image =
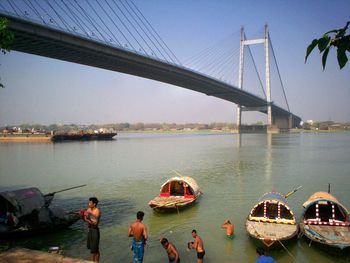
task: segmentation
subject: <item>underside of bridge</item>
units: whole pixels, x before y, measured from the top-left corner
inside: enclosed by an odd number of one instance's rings
[[[130,51],[112,46],[77,35],[14,17],[7,16],[9,23],[8,28],[15,33],[15,40],[11,49],[18,51],[81,64],[105,69],[151,79],[199,92],[235,103],[247,108],[255,108],[259,111],[266,114],[269,104],[278,126],[288,123],[289,127],[298,127],[301,119],[288,111],[255,95],[221,81],[184,67],[178,65],[172,64]],[[288,121],[291,117],[293,121]]]

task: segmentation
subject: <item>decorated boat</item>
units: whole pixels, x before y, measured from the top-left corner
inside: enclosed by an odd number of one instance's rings
[[[32,235],[51,232],[60,230],[69,226],[76,222],[80,217],[79,213],[76,211],[67,212],[60,208],[49,208],[54,195],[56,192],[45,195],[43,195],[39,189],[33,187],[17,190],[0,192],[0,238],[4,238],[22,236]]]
[[[348,211],[345,206],[340,203],[334,196],[326,192],[316,192],[309,197],[309,198],[303,205],[304,209],[301,218],[300,227],[303,235],[309,239],[311,244],[312,241],[330,247],[341,249],[350,248],[350,216]]]
[[[166,181],[161,187],[159,196],[156,197],[149,202],[150,207],[155,210],[162,211],[168,211],[175,210],[175,211],[188,206],[194,203],[199,197],[202,193],[197,183],[193,178],[186,176],[176,176]]]
[[[259,199],[257,204],[252,208],[246,220],[246,230],[250,237],[261,242],[267,247],[271,247],[275,244],[284,246],[282,242],[289,240],[297,236],[299,229],[295,216],[288,204],[286,199],[289,195],[297,190],[298,188],[286,195],[283,195],[277,192],[270,192],[265,194]]]

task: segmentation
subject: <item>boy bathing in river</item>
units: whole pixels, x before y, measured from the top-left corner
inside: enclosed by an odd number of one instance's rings
[[[160,241],[162,245],[166,251],[168,255],[169,263],[180,263],[179,253],[178,252],[175,246],[165,238],[162,238]]]
[[[234,225],[229,221],[231,220],[226,219],[222,225],[221,224],[221,228],[226,229],[226,234],[228,239],[233,239],[234,233]]]

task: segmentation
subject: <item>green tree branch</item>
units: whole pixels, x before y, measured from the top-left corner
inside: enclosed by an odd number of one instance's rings
[[[337,48],[337,58],[340,69],[341,69],[347,64],[348,60],[347,56],[347,52],[350,52],[350,36],[347,32],[350,24],[350,21],[348,21],[344,28],[331,30],[325,33],[322,37],[318,39],[314,39],[311,43],[307,48],[305,59],[305,64],[309,56],[316,46],[318,47],[320,53],[323,53],[322,58],[322,65],[324,71],[326,64],[329,51],[332,47]]]

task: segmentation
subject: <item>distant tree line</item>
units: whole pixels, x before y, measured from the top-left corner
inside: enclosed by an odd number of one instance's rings
[[[0,127],[0,131],[19,132],[17,131],[26,132],[46,132],[57,131],[61,132],[82,131],[80,130],[89,131],[93,131],[103,129],[109,131],[182,131],[201,131],[206,130],[229,131],[237,128],[236,124],[232,123],[218,122],[214,122],[209,124],[197,123],[187,123],[183,124],[171,123],[145,123],[141,122],[135,123],[131,123],[123,122],[125,123],[103,124],[80,125],[78,124],[53,124],[49,125],[33,124],[26,124],[6,126]],[[303,123],[301,128],[305,130],[350,130],[350,122],[346,123],[339,123],[331,121],[307,121]],[[251,125],[261,126],[264,125],[261,121]]]
[[[10,131],[15,131],[19,129],[24,132],[33,131],[33,130],[42,132],[55,131],[61,131],[66,132],[71,131],[86,130],[98,130],[102,128],[104,129],[118,131],[162,131],[201,130],[230,130],[236,128],[236,124],[230,123],[218,122],[214,122],[209,124],[195,123],[178,124],[174,123],[145,123],[141,122],[135,123],[130,123],[124,122],[126,123],[102,124],[101,125],[95,124],[88,125],[70,124],[53,124],[49,125],[33,124],[25,124],[6,126],[0,127],[1,131],[6,129]]]

